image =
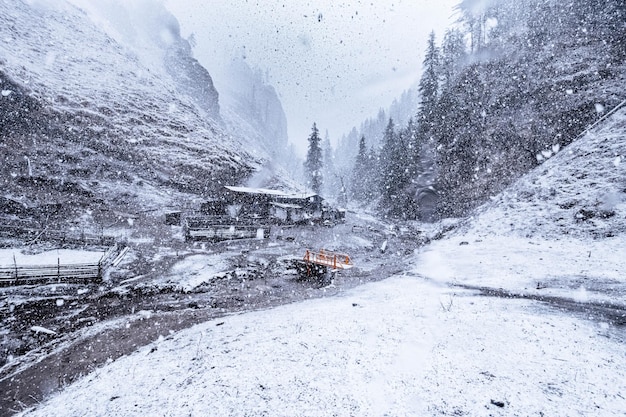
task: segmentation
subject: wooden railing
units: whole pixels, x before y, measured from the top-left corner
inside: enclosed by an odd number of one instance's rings
[[[304,262],[330,267],[334,270],[343,269],[351,269],[354,265],[350,258],[347,254],[335,252],[323,249],[318,252],[314,252],[307,249],[303,258]]]
[[[106,269],[117,260],[118,256],[121,252],[116,244],[106,251],[97,263],[89,263],[61,264],[60,259],[56,265],[19,265],[0,267],[0,286],[10,286],[49,283],[76,283],[99,282],[102,278]]]
[[[184,229],[185,239],[189,241],[206,240],[215,241],[232,240],[237,239],[268,238],[270,233],[270,226],[261,224],[256,225],[257,220],[248,218],[240,219],[236,219],[226,216],[195,216],[186,218],[184,222]]]
[[[114,244],[115,240],[114,236],[107,236],[103,234],[98,235],[76,231],[72,231],[41,229],[13,223],[7,224],[8,223],[0,224],[0,237],[7,238],[18,238],[22,240],[30,242],[43,241],[52,241],[60,245],[67,244],[76,244],[96,246],[110,246]]]

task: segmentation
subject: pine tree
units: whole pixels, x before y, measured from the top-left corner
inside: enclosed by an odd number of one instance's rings
[[[394,175],[393,168],[392,154],[395,147],[395,127],[391,118],[389,120],[383,136],[383,145],[380,152],[379,167],[380,171],[379,176],[379,185],[381,197],[384,204],[388,204],[392,193]]]
[[[367,148],[365,138],[365,136],[362,136],[359,142],[359,150],[355,162],[351,181],[352,183],[352,192],[353,198],[360,201],[364,201],[367,199],[366,194],[368,183],[367,179],[369,168],[369,157],[367,153]]]
[[[434,175],[434,151],[436,144],[434,139],[441,123],[437,106],[440,99],[440,82],[442,69],[440,52],[435,43],[435,33],[431,32],[428,42],[427,52],[423,62],[423,73],[419,87],[422,102],[417,117],[417,124],[407,126],[407,139],[411,145],[411,158],[408,163],[410,183],[407,191],[410,197],[405,204],[410,207],[412,211],[407,215],[412,218],[418,217],[420,212],[418,198],[420,191],[426,188],[431,188],[435,180]]]
[[[448,29],[444,36],[441,53],[441,73],[443,84],[443,88],[446,89],[450,87],[453,81],[458,75],[464,62],[466,54],[464,37],[460,30],[456,29]]]
[[[409,178],[413,179],[419,174],[421,162],[420,163],[421,158],[422,148],[423,147],[421,139],[422,137],[419,133],[418,127],[412,118],[410,118],[404,131],[405,131],[404,135],[406,139],[407,154],[406,154],[408,171]]]
[[[324,191],[324,195],[328,197],[338,197],[341,190],[341,182],[335,165],[334,158],[333,149],[330,141],[330,137],[328,131],[326,131],[324,140],[322,142],[322,149],[323,157],[322,162],[323,170],[322,176],[325,180],[322,188]]]
[[[462,0],[456,8],[461,12],[462,16],[460,20],[467,26],[470,37],[470,50],[472,53],[480,51],[486,44],[487,36],[487,29],[486,27],[488,7],[493,3],[497,4],[497,2],[486,2],[482,0]]]
[[[309,179],[309,183],[311,188],[314,192],[319,194],[321,192],[322,184],[322,169],[323,165],[322,152],[320,145],[320,141],[319,132],[315,122],[312,127],[312,132],[308,139],[309,143],[307,158],[305,162],[305,169]]]
[[[376,150],[374,146],[372,146],[369,151],[367,161],[367,169],[365,177],[365,181],[366,185],[365,190],[365,199],[367,202],[371,202],[375,200],[379,196],[378,187],[378,181],[380,173],[380,157]]]
[[[403,193],[409,179],[408,176],[409,171],[407,167],[407,142],[404,132],[398,133],[395,130],[394,120],[390,119],[385,131],[383,139],[383,146],[381,150],[380,163],[380,182],[381,202],[382,208],[390,214],[395,215],[402,212],[401,201],[403,201]]]
[[[419,123],[422,129],[426,131],[430,130],[435,121],[435,107],[437,102],[439,91],[439,62],[440,58],[439,50],[435,43],[435,34],[433,30],[429,37],[427,51],[423,63],[424,71],[419,86],[419,91],[421,95],[421,105],[419,113]]]

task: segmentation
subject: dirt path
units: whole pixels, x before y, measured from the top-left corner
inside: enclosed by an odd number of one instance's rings
[[[595,302],[589,301],[581,302],[570,298],[548,295],[515,292],[506,290],[501,288],[492,288],[457,284],[456,287],[473,290],[477,290],[481,295],[485,296],[512,299],[523,299],[539,301],[551,307],[564,311],[578,315],[583,319],[607,322],[616,327],[626,330],[626,308],[624,305],[606,302]]]
[[[176,331],[216,316],[215,312],[210,310],[182,311],[158,314],[144,320],[129,321],[126,326],[115,328],[78,341],[66,348],[45,357],[40,361],[9,377],[0,382],[0,415],[8,416],[36,403],[80,377],[87,374],[108,361],[130,353],[139,347],[148,344],[169,331]]]

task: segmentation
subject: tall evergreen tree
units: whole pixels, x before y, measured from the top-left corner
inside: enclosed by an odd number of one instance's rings
[[[465,47],[465,42],[463,34],[459,29],[447,29],[444,37],[441,50],[441,73],[443,84],[443,88],[446,89],[450,87],[455,77],[457,77],[464,62],[466,54]]]
[[[359,142],[359,149],[357,154],[351,179],[352,187],[352,197],[360,201],[365,201],[367,197],[366,196],[367,187],[368,185],[367,176],[369,169],[369,158],[365,138],[365,136],[362,136]]]
[[[413,118],[410,118],[404,130],[404,135],[406,142],[406,155],[409,178],[413,179],[417,176],[420,170],[420,162],[422,150],[421,135],[419,135],[418,126],[414,121]]]
[[[487,39],[487,27],[488,9],[492,4],[498,2],[492,2],[481,0],[461,0],[457,8],[460,11],[462,16],[460,20],[466,25],[470,36],[470,51],[473,53],[478,52],[486,45]]]
[[[404,203],[411,208],[410,218],[419,216],[418,197],[421,189],[432,187],[434,180],[434,149],[436,145],[433,137],[439,127],[440,121],[437,109],[440,93],[440,85],[442,65],[440,52],[435,43],[435,33],[431,32],[428,42],[426,54],[423,63],[423,73],[419,87],[422,102],[418,112],[416,125],[408,124],[406,136],[411,146],[411,159],[408,164],[411,183],[407,190],[410,198]]]
[[[380,172],[380,156],[373,145],[368,152],[366,176],[365,177],[367,186],[365,190],[365,198],[367,202],[371,202],[378,198],[380,194],[379,195],[378,183]]]
[[[419,84],[419,91],[421,95],[421,105],[419,113],[419,124],[423,130],[428,131],[435,122],[435,108],[437,101],[439,90],[439,82],[440,54],[435,42],[435,34],[433,30],[429,37],[427,49],[423,64],[424,71]]]
[[[392,155],[396,146],[396,140],[395,127],[392,119],[390,117],[383,136],[383,145],[380,152],[379,167],[379,186],[383,204],[388,204],[391,198],[391,194],[393,193],[393,185],[395,176]]]
[[[323,161],[322,150],[320,144],[319,132],[315,122],[312,127],[312,131],[308,139],[309,143],[306,161],[305,162],[305,169],[309,179],[309,183],[311,188],[314,192],[319,194],[321,192],[322,184],[322,173]]]
[[[341,190],[341,179],[338,173],[334,160],[333,148],[330,141],[330,137],[328,131],[326,131],[324,139],[322,142],[322,151],[323,155],[322,164],[323,167],[322,172],[322,177],[324,179],[322,188],[326,197],[338,197]]]
[[[402,203],[404,200],[404,191],[409,181],[408,172],[408,153],[407,142],[405,132],[396,132],[393,120],[389,118],[389,122],[385,130],[381,152],[380,161],[380,180],[381,202],[382,208],[392,215],[397,215],[403,212]]]

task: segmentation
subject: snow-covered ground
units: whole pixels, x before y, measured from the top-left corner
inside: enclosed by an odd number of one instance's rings
[[[599,241],[567,239],[557,241],[509,236],[481,236],[473,234],[463,234],[433,244],[423,250],[414,262],[414,271],[441,282],[470,286],[500,288],[520,294],[536,294],[569,297],[580,301],[617,302],[626,305],[624,298],[626,283],[626,239],[622,236]],[[611,293],[612,287],[623,287],[621,292]]]
[[[623,345],[612,337],[608,326],[572,318],[529,302],[477,297],[468,292],[438,286],[417,277],[404,276],[362,286],[340,297],[314,300],[264,311],[224,317],[163,338],[89,375],[29,415],[56,416],[100,415],[331,416],[435,415],[621,415],[626,408],[626,368]]]
[[[193,255],[186,258],[174,266],[171,271],[174,277],[168,277],[168,282],[173,282],[184,291],[189,291],[205,283],[209,283],[211,279],[227,270],[229,266],[228,260],[225,256],[218,254],[210,255]]]
[[[59,263],[62,265],[68,265],[82,263],[98,263],[105,253],[106,250],[102,251],[95,251],[67,249],[57,249],[34,254],[26,253],[18,249],[0,249],[0,267],[14,266],[16,264],[20,266],[47,265],[55,265]]]
[[[435,241],[411,257],[405,273],[341,293],[336,297],[311,300],[267,310],[231,315],[172,334],[165,329],[157,341],[90,374],[24,415],[59,416],[97,415],[340,416],[506,415],[511,416],[623,416],[626,411],[626,318],[598,316],[592,306],[623,306],[626,283],[626,229],[624,152],[626,116],[622,111],[598,130],[570,146],[518,182],[443,240]],[[177,266],[183,275],[204,274],[195,257]],[[541,295],[570,302],[570,311],[555,303],[533,301]],[[480,295],[483,288],[502,289],[499,297]]]

